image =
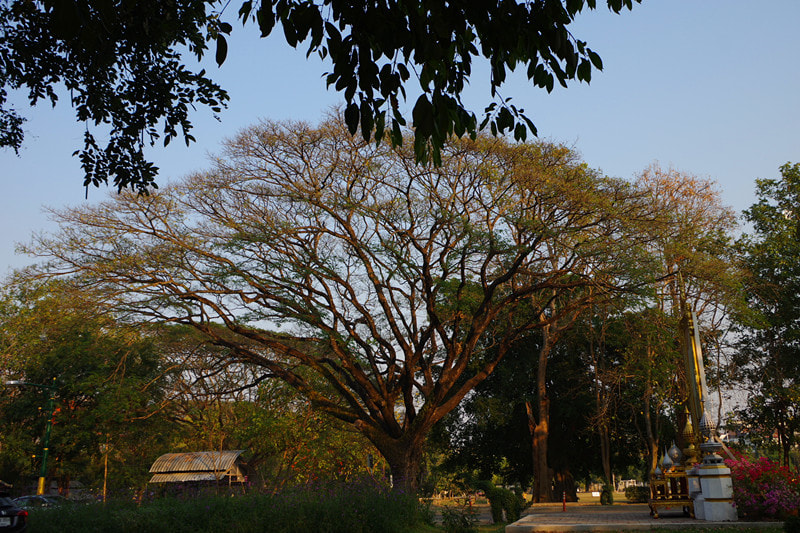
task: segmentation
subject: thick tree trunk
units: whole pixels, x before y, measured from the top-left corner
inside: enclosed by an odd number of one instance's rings
[[[534,502],[547,502],[552,501],[552,487],[551,472],[548,465],[547,456],[548,450],[547,448],[549,432],[549,412],[547,412],[544,419],[540,418],[534,429],[532,448],[534,463]],[[540,404],[539,412],[549,411],[549,406],[543,406],[542,403],[547,404],[548,401],[546,397]]]
[[[415,493],[420,483],[421,468],[424,442],[424,436],[417,436],[411,437],[407,436],[401,439],[383,439],[379,442],[373,442],[386,460],[389,465],[392,477],[392,486],[396,489]]]
[[[551,488],[551,473],[546,460],[547,456],[547,443],[548,431],[547,424],[549,420],[545,420],[544,424],[537,422],[536,413],[542,411],[542,409],[535,408],[531,402],[526,402],[526,410],[528,417],[528,427],[531,438],[532,466],[533,466],[533,480],[532,495],[534,503],[538,503],[551,501],[552,497]]]
[[[777,428],[778,438],[782,454],[782,466],[789,468],[789,453],[791,449],[791,443],[788,437],[787,427],[788,425],[785,421],[786,415],[785,410],[781,408],[778,411],[778,421]]]
[[[548,502],[553,501],[552,486],[552,474],[548,464],[548,447],[550,406],[546,382],[547,360],[552,347],[551,331],[549,325],[542,328],[542,344],[538,356],[535,416],[535,421],[531,419],[534,414],[534,409],[528,409],[529,427],[533,424],[532,435],[532,446],[534,479],[533,496],[534,502]]]
[[[419,488],[421,468],[421,450],[411,453],[403,454],[390,460],[388,459],[392,476],[392,484],[394,488],[415,492]]]
[[[612,479],[610,444],[610,438],[607,425],[604,422],[599,429],[599,434],[601,459],[605,482],[611,483]]]
[[[784,439],[782,443],[782,464],[786,469],[790,468],[789,456],[791,449],[791,445],[788,439]]]
[[[594,362],[596,371],[595,382],[596,401],[597,411],[596,419],[600,448],[601,458],[601,462],[606,483],[610,483],[611,477],[611,464],[610,439],[607,421],[607,414],[608,410],[605,404],[608,400],[602,393],[602,387],[599,376],[599,366],[595,357]]]
[[[578,502],[575,480],[569,469],[564,469],[556,472],[554,476],[554,497],[559,500],[562,500],[565,496],[567,502]]]
[[[525,401],[525,406],[528,424],[528,428],[531,444],[533,479],[532,497],[534,502],[538,502],[536,489],[539,476],[537,459],[536,436],[536,430],[537,424],[534,406],[531,401]]]

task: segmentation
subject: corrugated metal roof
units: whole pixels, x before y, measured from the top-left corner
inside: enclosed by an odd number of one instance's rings
[[[244,450],[228,450],[224,451],[207,451],[180,453],[170,453],[162,455],[154,462],[149,471],[153,473],[174,473],[225,472],[232,468]],[[211,473],[211,480],[215,479]]]
[[[217,481],[217,479],[213,473],[199,472],[193,472],[189,473],[155,473],[148,483],[182,482],[209,481]]]

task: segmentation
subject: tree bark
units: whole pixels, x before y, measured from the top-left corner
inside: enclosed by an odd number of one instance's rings
[[[553,501],[551,470],[548,465],[548,447],[550,405],[547,391],[546,374],[548,357],[552,348],[551,325],[547,325],[542,328],[542,343],[538,356],[536,396],[536,418],[532,433],[532,443],[534,484],[533,497],[535,502],[548,502]],[[529,409],[529,427],[532,422],[533,409]]]
[[[554,497],[560,501],[565,496],[567,502],[578,502],[575,480],[569,469],[565,469],[556,472],[554,476]]]
[[[397,490],[416,492],[419,487],[421,470],[422,458],[426,432],[418,432],[406,433],[400,438],[394,439],[381,435],[365,433],[387,462],[389,466],[392,478],[392,487]]]
[[[532,448],[534,463],[534,502],[548,502],[552,501],[552,486],[550,472],[547,459],[547,442],[549,434],[549,400],[545,398],[539,402],[539,408],[540,418],[534,429]]]
[[[644,407],[643,412],[645,420],[645,428],[648,448],[650,456],[650,472],[654,471],[657,465],[658,457],[658,444],[657,439],[653,430],[653,426],[650,413],[652,389],[651,382],[651,374],[648,366],[644,399]],[[650,356],[650,350],[648,347],[648,356]]]
[[[786,410],[781,406],[777,411],[777,429],[778,439],[782,454],[781,461],[784,468],[789,468],[789,454],[791,447],[791,443],[788,437],[786,418]]]
[[[602,466],[605,479],[607,483],[611,483],[612,473],[611,464],[610,441],[609,431],[607,426],[604,422],[599,429],[599,436]]]
[[[392,484],[394,488],[404,490],[415,492],[419,487],[421,467],[422,450],[422,446],[420,445],[392,454],[386,458],[389,464],[392,477]]]

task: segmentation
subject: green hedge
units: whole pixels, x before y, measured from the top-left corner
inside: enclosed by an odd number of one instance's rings
[[[368,533],[376,531],[391,533],[404,533],[423,521],[417,497],[362,484],[349,485],[329,485],[290,491],[275,495],[255,494],[184,499],[171,497],[138,504],[128,501],[66,506],[51,510],[31,512],[28,533],[105,533],[111,531],[118,533],[216,533],[222,531],[237,533],[256,533],[269,532],[305,533],[310,531],[334,533]]]
[[[482,481],[477,484],[477,487],[484,491],[486,496],[489,501],[493,522],[497,524],[503,522],[503,511],[505,511],[506,517],[506,521],[510,523],[519,520],[524,503],[522,497],[510,490],[494,486],[490,481]]]
[[[636,503],[647,503],[649,496],[649,487],[643,486],[630,486],[626,487],[624,493],[626,498],[629,502]]]

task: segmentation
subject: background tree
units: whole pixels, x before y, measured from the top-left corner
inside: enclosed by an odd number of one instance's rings
[[[676,407],[685,400],[682,358],[678,343],[681,301],[675,273],[681,270],[688,281],[693,306],[707,321],[706,329],[719,328],[725,317],[725,311],[736,303],[736,270],[728,264],[730,232],[734,225],[733,213],[721,204],[713,183],[671,170],[663,170],[654,165],[643,173],[639,181],[639,201],[647,206],[634,223],[645,225],[651,237],[640,242],[629,241],[628,246],[641,246],[649,255],[649,259],[639,256],[637,264],[626,265],[629,278],[639,277],[643,290],[637,294],[591,295],[591,287],[565,292],[550,301],[551,308],[568,307],[573,311],[541,328],[542,341],[536,345],[536,394],[526,400],[534,457],[535,499],[542,502],[551,499],[553,461],[564,463],[550,450],[550,408],[554,400],[548,388],[562,380],[550,375],[548,365],[561,364],[560,357],[570,361],[573,366],[592,369],[594,376],[585,375],[575,381],[594,393],[592,425],[596,432],[593,447],[601,453],[603,475],[609,484],[612,479],[612,449],[637,449],[650,455],[650,462],[655,465],[659,440],[674,436],[674,426],[682,426],[682,410]],[[560,486],[556,495],[573,492],[567,471],[561,472],[554,472]],[[621,468],[638,463],[637,452],[627,456],[615,454]],[[625,427],[641,429],[639,438]],[[572,421],[578,427],[584,428],[587,421]],[[562,415],[557,421],[569,423],[569,418]],[[558,409],[568,411],[569,400]],[[570,247],[552,253],[569,253]],[[600,256],[615,261],[612,254]],[[576,394],[574,389],[564,397]]]
[[[565,357],[564,351],[556,350],[559,344],[586,312],[618,298],[627,291],[597,291],[594,286],[580,285],[558,293],[544,293],[539,296],[546,300],[546,304],[541,305],[540,318],[543,325],[540,330],[541,340],[535,353],[536,384],[534,397],[525,403],[532,445],[535,486],[534,501],[550,501],[559,496],[552,491],[549,445],[552,398],[548,390],[551,379],[547,367],[560,356]],[[609,236],[605,251],[599,242],[594,254],[582,255],[576,262],[576,271],[586,270],[601,275],[622,276],[629,281],[629,286],[639,289],[652,284],[652,274],[655,270],[650,263],[652,257],[645,253],[653,244],[650,226],[661,224],[659,211],[651,209],[641,191],[635,191],[627,201],[628,207],[635,206],[635,213],[627,221],[632,229],[626,237]],[[562,241],[548,250],[556,263],[559,257],[571,257],[581,244],[577,242]],[[562,472],[556,474],[562,478],[558,483],[560,492],[564,492],[566,482],[566,492],[575,493],[571,475],[567,476]],[[632,253],[618,255],[615,251],[621,239]],[[559,317],[548,320],[543,320],[547,317]],[[601,454],[604,445],[601,438]]]
[[[551,375],[554,370],[548,368],[554,363],[558,363],[558,356],[565,356],[564,352],[557,349],[563,337],[571,330],[581,314],[592,306],[595,298],[590,288],[586,291],[580,289],[564,292],[560,298],[554,295],[540,315],[542,319],[549,315],[561,315],[560,319],[545,322],[540,331],[540,341],[536,346],[532,359],[533,367],[537,370],[533,397],[525,402],[533,459],[533,472],[535,485],[533,497],[536,503],[557,500],[558,494],[553,492],[555,485],[552,480],[554,474],[550,460],[551,420],[554,398],[551,388],[554,381]],[[570,481],[571,488],[570,492],[574,494],[574,484]],[[612,254],[603,257],[612,260]],[[562,253],[570,253],[568,249],[563,249]],[[564,423],[559,419],[554,419],[558,423]],[[569,312],[564,313],[567,308]]]
[[[640,310],[630,309],[617,318],[611,328],[611,343],[618,351],[618,358],[614,361],[615,367],[605,369],[603,381],[612,387],[614,404],[619,406],[617,416],[636,429],[638,446],[646,460],[645,474],[652,472],[657,464],[661,446],[669,439],[674,439],[677,431],[683,429],[681,407],[685,401],[685,388],[680,385],[683,355],[680,348],[678,323],[675,317],[657,308],[645,308]]]
[[[45,267],[52,276],[70,274],[76,286],[102,287],[115,301],[118,313],[193,326],[240,361],[259,367],[290,384],[320,409],[358,428],[386,458],[397,483],[416,486],[424,440],[432,427],[493,371],[516,339],[545,322],[559,320],[569,306],[548,315],[530,305],[544,305],[564,292],[592,284],[597,292],[622,289],[628,282],[626,266],[638,248],[627,246],[635,227],[627,223],[639,210],[625,182],[597,177],[564,148],[545,144],[511,144],[482,138],[446,146],[440,167],[419,169],[411,153],[353,138],[340,122],[330,121],[315,129],[303,124],[265,124],[245,131],[230,143],[214,169],[150,197],[123,195],[97,207],[60,211],[61,234],[38,241],[37,251],[51,260]],[[489,326],[506,323],[503,336],[484,342]],[[273,323],[280,333],[271,333],[256,325]],[[587,261],[611,253],[617,261]],[[305,372],[327,384],[320,389]],[[568,250],[573,253],[553,255],[553,250]]]
[[[512,131],[516,140],[524,140],[528,132],[537,133],[531,120],[499,93],[508,71],[523,66],[532,85],[552,91],[556,82],[564,86],[572,79],[589,82],[593,68],[602,69],[601,58],[567,29],[583,8],[595,9],[597,0],[546,0],[476,4],[466,0],[423,3],[277,0],[247,1],[241,3],[237,16],[244,24],[255,23],[265,38],[280,24],[287,43],[293,47],[308,42],[308,51],[331,61],[326,83],[343,94],[346,105],[344,116],[350,131],[380,141],[387,133],[393,143],[402,142],[402,129],[408,122],[403,103],[407,96],[417,97],[410,114],[417,160],[440,160],[442,147],[450,135],[475,135],[479,128],[476,113],[464,106],[460,94],[472,75],[473,58],[486,58],[491,65],[490,95],[494,102],[487,106],[480,127],[488,125],[493,134]],[[62,83],[79,120],[88,124],[83,147],[79,152],[86,185],[112,181],[117,188],[131,187],[143,191],[155,186],[156,167],[144,156],[144,148],[162,138],[165,144],[180,134],[187,144],[193,140],[188,110],[199,103],[219,113],[229,96],[205,74],[186,67],[185,52],[200,58],[208,51],[208,42],[215,41],[215,60],[222,65],[227,55],[226,35],[231,33],[234,16],[227,3],[215,0],[88,1],[68,3],[46,0],[3,0],[0,4],[0,145],[17,150],[23,142],[23,117],[7,104],[8,90],[26,89],[31,106],[44,99],[55,105]],[[109,127],[109,142],[102,148],[88,125]],[[609,9],[617,13],[632,6],[634,0],[606,0]],[[419,87],[409,86],[413,76]]]
[[[757,202],[744,212],[744,217],[752,226],[752,233],[743,235],[737,242],[744,266],[749,270],[746,286],[747,303],[756,315],[744,321],[736,361],[745,380],[748,396],[746,408],[739,410],[738,414],[754,435],[769,439],[773,432],[777,433],[784,466],[789,466],[789,452],[796,441],[796,434],[800,426],[800,380],[800,282],[800,164],[787,163],[780,168],[780,179],[760,179],[756,181]]]
[[[153,406],[158,405],[164,393],[161,363],[152,343],[135,331],[98,314],[80,294],[70,293],[68,287],[58,283],[38,285],[11,283],[5,286],[0,317],[0,344],[4,362],[2,380],[17,379],[56,386],[57,411],[50,441],[51,454],[48,462],[50,475],[68,492],[70,479],[102,480],[101,444],[110,446],[111,486],[124,487],[141,484],[152,460],[151,455],[166,446],[165,429],[167,420],[151,416]],[[0,452],[7,467],[3,477],[11,480],[34,473],[34,467],[19,457],[36,455],[39,463],[45,422],[50,415],[44,409],[46,397],[42,390],[32,387],[18,389],[6,388],[1,413],[4,428]]]
[[[650,252],[659,266],[655,276],[660,282],[655,284],[651,296],[635,312],[643,311],[642,307],[651,308],[646,313],[657,320],[647,327],[645,335],[637,338],[645,343],[638,347],[650,356],[662,357],[668,354],[679,355],[673,350],[675,338],[682,339],[681,330],[689,310],[696,312],[703,347],[706,352],[705,363],[710,369],[717,359],[709,359],[707,348],[711,342],[717,343],[729,327],[732,314],[738,313],[741,306],[740,274],[733,252],[732,232],[737,227],[733,211],[721,202],[719,190],[714,182],[672,169],[664,169],[654,164],[640,175],[638,183],[646,191],[652,208],[662,214],[659,225],[652,228],[654,236]],[[685,400],[688,396],[686,363],[674,365],[676,372],[677,397]],[[681,429],[685,423],[683,406],[674,413],[678,416],[672,423]],[[656,339],[657,330],[663,333],[673,331],[668,338]]]
[[[587,413],[593,403],[587,378],[589,374],[585,359],[566,342],[559,343],[553,348],[548,377],[548,395],[550,416],[553,421],[547,434],[547,471],[540,473],[533,467],[537,457],[532,451],[533,434],[529,412],[530,406],[536,402],[538,377],[537,360],[531,361],[530,353],[538,353],[543,339],[538,330],[516,343],[496,371],[474,391],[448,419],[450,442],[455,452],[448,464],[472,465],[480,471],[480,479],[491,479],[493,474],[501,475],[505,484],[518,484],[523,487],[534,486],[534,495],[541,484],[536,476],[541,475],[547,485],[553,485],[558,499],[566,490],[569,501],[577,501],[575,480],[588,477],[597,466],[597,443],[589,428]],[[541,502],[548,496],[538,496]]]
[[[195,329],[182,326],[157,327],[153,334],[168,370],[169,392],[161,413],[179,428],[170,432],[171,451],[225,450],[244,449],[248,466],[252,474],[250,481],[256,485],[274,490],[295,484],[321,480],[347,480],[359,476],[374,476],[379,481],[384,479],[382,470],[376,469],[378,461],[374,461],[371,470],[368,457],[378,458],[379,453],[361,435],[341,422],[311,408],[309,402],[284,382],[272,378],[261,369],[235,362],[227,348],[213,345]]]
[[[0,343],[3,360],[0,379],[23,379],[38,383],[56,383],[58,408],[51,440],[50,473],[66,491],[72,479],[98,491],[104,479],[104,446],[108,446],[108,488],[113,498],[144,486],[150,478],[149,467],[161,453],[244,448],[254,485],[273,489],[314,480],[345,480],[368,475],[381,482],[388,476],[376,450],[353,428],[312,409],[308,401],[284,383],[252,372],[253,368],[229,362],[219,355],[226,349],[212,346],[193,329],[184,327],[131,327],[104,314],[102,304],[87,293],[76,295],[59,283],[36,284],[19,283],[13,278],[4,285],[0,309]],[[0,477],[23,489],[28,478],[38,471],[44,424],[49,414],[43,410],[47,396],[37,388],[0,388]]]
[[[502,477],[503,485],[518,484],[523,487],[528,487],[533,479],[533,469],[527,418],[524,401],[533,396],[535,369],[530,363],[530,352],[535,348],[534,335],[521,339],[514,344],[496,370],[460,403],[458,408],[450,413],[437,427],[431,440],[433,450],[441,450],[445,456],[443,465],[446,470],[457,472],[472,472],[469,482],[473,484],[479,480],[490,480],[496,475]]]
[[[582,315],[553,348],[547,383],[553,422],[549,434],[547,482],[553,484],[555,497],[560,498],[565,491],[569,501],[577,501],[576,483],[603,480],[610,484],[614,473],[646,479],[648,453],[655,457],[659,442],[674,438],[674,405],[683,400],[677,396],[676,375],[681,360],[674,321],[668,316],[661,323],[651,310],[636,314],[624,305],[631,305],[631,298],[621,298],[604,309],[596,308]],[[537,370],[530,360],[530,353],[535,353],[542,340],[537,331],[515,343],[492,375],[479,385],[435,431],[432,444],[436,450],[445,453],[444,468],[454,472],[472,471],[472,481],[500,476],[505,484],[519,484],[526,488],[534,480],[530,444],[532,437],[526,408],[536,397]],[[663,338],[671,340],[670,353],[660,349]],[[642,348],[648,344],[640,339],[652,336],[649,353]],[[669,331],[658,331],[659,324],[670,327]]]

